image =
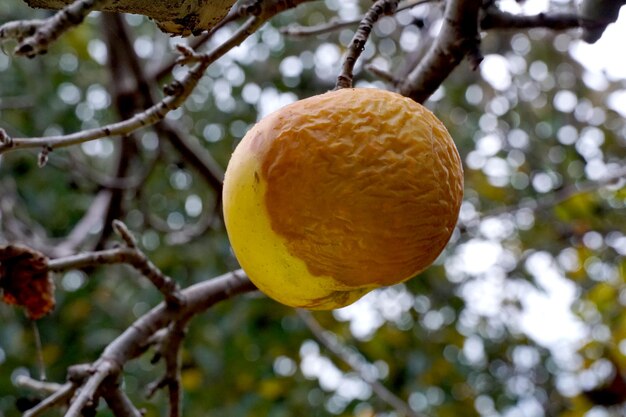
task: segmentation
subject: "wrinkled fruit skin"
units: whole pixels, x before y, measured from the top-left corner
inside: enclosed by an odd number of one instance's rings
[[[444,126],[429,110],[409,99],[394,93],[375,89],[342,89],[295,102],[264,118],[249,131],[233,153],[226,172],[223,195],[224,215],[229,238],[237,259],[255,285],[273,299],[290,306],[314,309],[333,309],[348,305],[375,288],[405,281],[428,267],[444,249],[456,224],[463,193],[463,174],[461,160],[453,141]]]

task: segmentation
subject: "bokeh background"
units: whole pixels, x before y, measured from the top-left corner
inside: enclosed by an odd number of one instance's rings
[[[593,47],[581,43],[578,31],[559,32],[543,29],[486,32],[480,46],[485,59],[475,72],[464,62],[425,104],[443,120],[456,142],[465,166],[465,198],[452,240],[434,266],[405,284],[375,291],[348,308],[313,315],[349,354],[421,416],[596,417],[624,415],[626,395],[626,260],[626,120],[626,69],[617,67],[623,44],[604,40],[620,38],[610,32],[626,26],[626,15]],[[21,241],[51,248],[63,242],[103,190],[114,190],[119,199],[119,213],[155,264],[185,287],[236,268],[220,216],[219,200],[210,181],[161,133],[148,128],[127,139],[107,138],[52,152],[46,167],[38,168],[36,152],[20,151],[0,156],[0,244]],[[320,344],[294,311],[254,293],[222,303],[193,320],[183,350],[184,415],[189,416],[328,416],[389,417],[401,415],[377,397],[359,375]],[[358,19],[372,2],[325,0],[307,3],[276,18],[212,66],[184,106],[166,117],[187,139],[205,148],[223,171],[236,144],[255,121],[284,104],[332,89],[355,25],[316,36],[290,37],[280,31],[291,24],[318,25],[333,18]],[[186,40],[166,36],[142,16],[123,16],[133,47],[107,40],[103,14],[92,13],[84,23],[63,36],[46,55],[31,60],[12,56],[10,42],[0,55],[0,126],[12,135],[25,137],[68,133],[119,120],[114,85],[124,81],[114,78],[107,58],[119,53],[137,55],[155,96],[162,85],[187,71],[179,66],[159,79],[152,76],[175,57],[173,46]],[[55,275],[57,306],[53,313],[38,322],[48,380],[63,382],[68,365],[93,361],[110,341],[161,299],[156,290],[128,267],[112,266]],[[391,88],[371,73],[362,64],[401,74],[440,27],[441,4],[432,2],[380,19],[357,67],[356,86]],[[18,375],[38,376],[34,332],[21,310],[2,304],[0,308],[0,416],[13,417],[40,395],[13,385]],[[164,415],[165,396],[144,397],[147,385],[163,373],[162,365],[151,365],[149,354],[129,364],[124,377],[124,388],[149,417]],[[515,13],[575,10],[575,1],[500,0],[498,6]],[[0,2],[0,21],[48,16],[16,0]],[[102,222],[91,228],[84,249],[113,242]],[[115,178],[124,144],[132,142],[121,185]],[[231,23],[209,41],[208,48],[222,43],[238,26]]]

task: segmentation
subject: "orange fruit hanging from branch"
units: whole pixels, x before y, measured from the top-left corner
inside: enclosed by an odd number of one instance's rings
[[[350,304],[372,289],[405,281],[430,266],[446,246],[455,226],[463,194],[463,172],[459,154],[446,128],[431,112],[419,104],[398,94],[376,89],[342,89],[295,102],[264,118],[249,131],[233,153],[226,172],[223,193],[224,215],[228,234],[233,250],[243,269],[259,289],[275,300],[290,306],[317,309],[334,309]]]

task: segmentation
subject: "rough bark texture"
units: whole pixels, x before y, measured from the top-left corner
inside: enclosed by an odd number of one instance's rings
[[[111,0],[100,2],[100,6],[94,10],[124,13],[139,14],[147,16],[154,20],[163,31],[174,35],[184,35],[196,34],[210,29],[227,14],[235,0],[206,0],[202,1],[194,0]],[[60,9],[72,3],[74,0],[24,0],[28,5],[35,8]]]

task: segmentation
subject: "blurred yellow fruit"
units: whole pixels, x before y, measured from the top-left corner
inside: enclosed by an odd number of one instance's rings
[[[242,267],[257,287],[273,299],[290,306],[314,309],[331,309],[346,306],[374,288],[405,281],[428,267],[441,253],[449,239],[456,223],[463,193],[463,171],[458,151],[443,124],[428,110],[416,102],[395,93],[376,89],[342,89],[295,102],[264,118],[248,132],[236,149],[226,171],[223,194],[224,216],[231,245]]]

